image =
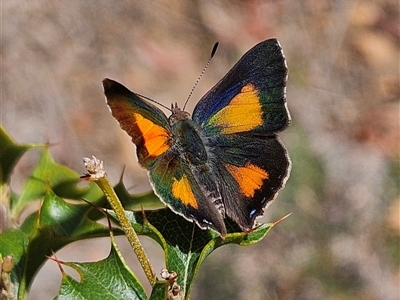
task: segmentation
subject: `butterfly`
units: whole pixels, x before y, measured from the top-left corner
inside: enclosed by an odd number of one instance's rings
[[[227,217],[232,220],[245,232],[249,232],[254,228],[256,218],[262,215],[266,206],[274,200],[278,192],[284,185],[290,174],[291,164],[287,151],[276,135],[290,125],[291,120],[286,101],[287,66],[280,44],[276,39],[268,39],[251,48],[221,80],[202,97],[195,107],[192,114],[180,109],[176,104],[172,106],[171,114],[168,118],[162,110],[116,81],[104,78],[103,85],[107,103],[113,116],[132,139],[136,147],[137,157],[141,166],[148,170],[151,183],[155,193],[168,207],[188,220],[194,222],[202,229],[213,229],[223,238],[227,235],[227,229],[224,221]]]

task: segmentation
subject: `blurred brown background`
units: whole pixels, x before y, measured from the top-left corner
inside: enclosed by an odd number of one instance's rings
[[[215,41],[220,41],[219,50],[196,90],[189,106],[189,112],[201,96],[252,46],[267,38],[278,37],[288,60],[289,74],[287,98],[293,121],[292,126],[281,135],[293,159],[293,171],[285,189],[265,214],[264,221],[273,221],[290,212],[291,216],[272,231],[262,243],[246,248],[231,246],[221,248],[210,256],[200,270],[191,299],[399,299],[399,238],[400,234],[399,157],[399,59],[400,29],[398,0],[335,0],[216,1],[211,0],[99,1],[21,1],[3,0],[1,4],[1,122],[18,142],[49,142],[56,161],[67,165],[80,173],[84,172],[82,157],[95,155],[104,160],[113,184],[117,181],[125,164],[126,168],[125,182],[132,193],[149,189],[146,172],[138,167],[133,144],[111,116],[105,104],[101,83],[105,76],[119,81],[133,90],[168,105],[172,102],[183,104],[203,66]],[[71,245],[58,253],[58,259],[80,261],[97,260],[107,256],[110,242],[106,239]],[[33,285],[29,299],[52,299],[57,292],[62,277],[55,263],[47,262]],[[17,192],[38,157],[33,151],[23,158],[14,175],[12,185]],[[144,238],[157,270],[163,267],[162,253],[154,243]],[[138,271],[136,260],[121,236],[119,240],[131,267]]]

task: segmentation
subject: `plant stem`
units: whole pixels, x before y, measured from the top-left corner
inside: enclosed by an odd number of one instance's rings
[[[114,211],[124,232],[144,271],[144,272],[152,286],[154,285],[157,279],[149,260],[139,240],[137,235],[126,216],[125,212],[121,203],[110,183],[103,167],[103,162],[93,156],[90,158],[84,158],[85,166],[90,173],[83,177],[84,178],[93,181],[98,185],[106,197],[111,207]]]

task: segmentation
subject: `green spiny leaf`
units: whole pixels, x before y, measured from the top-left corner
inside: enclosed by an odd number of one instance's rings
[[[13,275],[15,285],[20,284],[19,296],[24,295],[29,287],[37,271],[45,261],[49,255],[70,243],[78,240],[102,236],[108,236],[109,233],[106,227],[88,218],[88,213],[94,208],[88,204],[74,204],[68,203],[59,197],[51,190],[47,190],[40,210],[28,216],[21,226],[20,230],[7,230],[0,234],[0,252],[3,256],[8,255],[12,255],[15,263],[15,271]]]
[[[164,249],[166,263],[166,267],[170,272],[175,271],[178,275],[177,283],[185,295],[185,299],[189,299],[190,291],[197,273],[201,264],[207,256],[220,246],[231,244],[235,244],[243,246],[251,245],[262,240],[273,226],[273,224],[262,224],[250,233],[237,232],[237,226],[228,220],[227,228],[229,228],[229,232],[224,240],[220,238],[218,234],[211,230],[202,230],[192,223],[168,209],[156,210],[158,211],[145,212],[145,219],[142,212],[133,213],[128,211],[126,213],[136,231],[137,229],[139,234],[144,234],[154,239]]]
[[[23,154],[28,150],[32,148],[43,146],[44,145],[24,144],[17,144],[8,134],[5,130],[1,124],[0,126],[0,146],[1,144],[0,151],[0,186],[8,182],[13,169],[15,165]]]
[[[50,154],[49,150],[47,148],[43,153],[38,164],[35,169],[32,175],[27,182],[21,195],[11,203],[11,214],[13,219],[17,220],[21,211],[32,201],[40,199],[45,194],[50,186],[58,196],[73,199],[81,199],[88,191],[88,189],[78,189],[76,185],[79,181],[79,175],[75,172],[65,166],[55,163]]]
[[[168,293],[169,285],[167,281],[157,281],[155,285],[153,287],[151,295],[149,299],[150,300],[163,300],[168,299]]]
[[[60,300],[67,299],[83,299],[87,300],[96,299],[113,299],[117,300],[134,299],[148,299],[148,298],[142,286],[136,276],[130,270],[127,266],[115,242],[113,235],[111,235],[112,246],[109,256],[105,259],[97,262],[85,263],[74,263],[70,262],[64,264],[76,270],[82,279],[79,283],[63,272],[63,278],[59,296],[54,299]]]

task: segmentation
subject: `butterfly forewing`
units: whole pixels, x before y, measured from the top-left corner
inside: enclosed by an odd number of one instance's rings
[[[290,116],[286,106],[285,92],[287,72],[286,62],[279,42],[275,39],[270,39],[258,44],[248,51],[230,71],[202,98],[196,106],[193,113],[193,120],[201,125],[208,134],[226,134],[250,131],[255,134],[268,135],[285,129],[290,124]]]
[[[109,79],[104,79],[103,84],[108,106],[110,107],[112,114],[117,120],[122,128],[131,136],[133,142],[137,148],[138,159],[142,166],[149,169],[153,162],[162,154],[170,148],[171,144],[171,134],[168,119],[162,111],[153,105],[143,100],[125,87],[117,82]]]

